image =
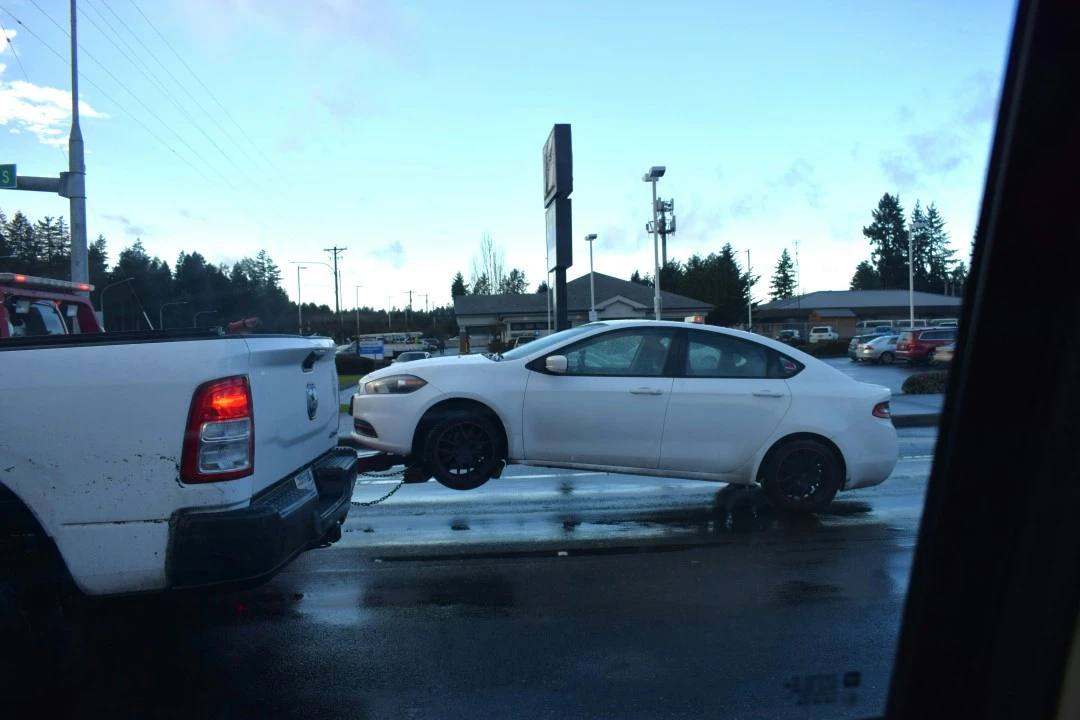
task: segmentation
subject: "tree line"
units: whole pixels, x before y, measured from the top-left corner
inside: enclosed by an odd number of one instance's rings
[[[466,283],[464,276],[460,271],[455,274],[451,284],[451,297],[470,295],[523,294],[528,293],[528,283],[524,272],[516,267],[506,271],[505,254],[503,248],[494,241],[490,234],[485,233],[481,238],[479,252],[472,258],[470,282]]]
[[[101,312],[106,329],[111,331],[220,325],[247,318],[259,317],[259,326],[254,332],[314,334],[344,340],[357,334],[411,330],[430,336],[446,337],[458,333],[452,307],[438,307],[428,311],[413,311],[407,308],[395,312],[364,307],[343,311],[339,317],[327,304],[304,303],[300,309],[283,291],[281,270],[264,250],[229,265],[211,263],[199,252],[181,252],[173,265],[147,252],[140,238],[120,252],[111,266],[106,238],[100,234],[88,247],[89,282],[96,287],[89,296],[95,308]],[[33,223],[20,211],[9,217],[0,209],[0,271],[60,279],[70,278],[71,233],[63,217],[45,217]]]
[[[743,270],[739,261],[737,251],[727,242],[719,252],[713,252],[706,256],[695,254],[684,262],[672,258],[659,270],[661,291],[670,292],[711,304],[715,307],[706,317],[705,323],[721,326],[732,326],[746,323],[748,304],[753,303],[751,288],[761,278]],[[635,271],[629,281],[653,287],[653,276]]]

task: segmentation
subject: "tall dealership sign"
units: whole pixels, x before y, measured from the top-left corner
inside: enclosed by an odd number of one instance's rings
[[[548,273],[554,272],[555,331],[560,331],[569,328],[567,301],[566,271],[572,264],[572,228],[570,195],[573,189],[571,135],[570,124],[555,124],[543,148],[543,171]]]

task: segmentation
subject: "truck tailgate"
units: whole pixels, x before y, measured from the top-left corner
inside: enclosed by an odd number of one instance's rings
[[[246,341],[249,348],[249,374],[254,412],[255,460],[252,493],[257,493],[313,461],[337,444],[339,412],[335,347],[330,339],[275,336],[247,336]]]

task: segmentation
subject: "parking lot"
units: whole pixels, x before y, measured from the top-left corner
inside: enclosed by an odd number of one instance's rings
[[[822,361],[837,369],[857,381],[882,385],[890,388],[894,395],[901,394],[903,382],[912,375],[926,372],[947,369],[939,366],[911,365],[899,360],[889,365],[873,364],[865,362],[855,362],[846,357],[835,358],[822,358]]]
[[[824,514],[799,519],[774,513],[758,492],[704,482],[511,467],[502,478],[472,492],[453,492],[433,482],[405,486],[381,504],[353,507],[338,545],[304,554],[269,584],[244,592],[191,599],[136,598],[91,605],[74,636],[71,692],[48,691],[50,708],[123,717],[505,718],[510,717],[772,717],[795,713],[805,718],[870,717],[883,708],[936,434],[928,427],[902,429],[898,467],[880,487],[842,493]],[[365,477],[353,493],[356,504],[376,500],[396,485],[395,478]],[[807,677],[848,680],[810,702]],[[904,368],[859,368],[859,372],[894,374]],[[107,662],[111,656],[127,659],[121,668]]]

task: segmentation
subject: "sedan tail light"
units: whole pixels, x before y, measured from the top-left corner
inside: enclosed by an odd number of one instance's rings
[[[181,463],[181,478],[184,483],[204,483],[237,479],[253,474],[254,452],[253,404],[249,380],[245,375],[204,383],[194,392],[184,439]]]
[[[891,419],[890,403],[888,401],[876,404],[872,412],[873,416],[884,419]]]

